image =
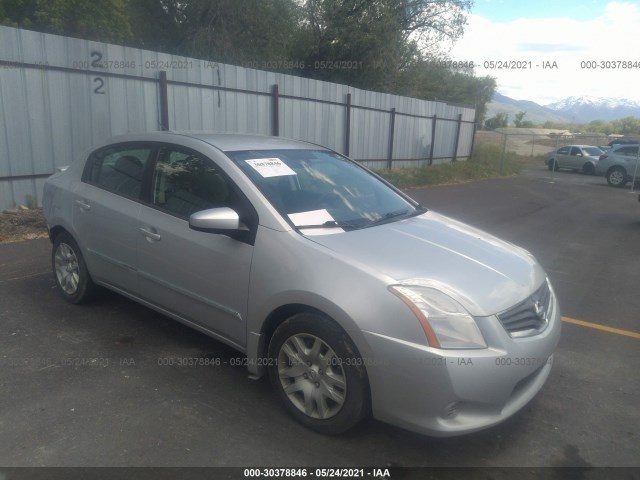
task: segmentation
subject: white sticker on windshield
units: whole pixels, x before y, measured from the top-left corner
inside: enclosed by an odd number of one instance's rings
[[[317,210],[304,212],[294,213],[288,215],[291,221],[298,227],[303,227],[305,226],[313,228],[303,228],[299,231],[305,235],[323,235],[341,233],[345,231],[339,227],[326,227],[323,225],[327,222],[332,222],[335,220],[326,209]]]
[[[244,160],[263,177],[267,178],[271,177],[297,175],[294,171],[278,158],[264,158],[262,159],[258,159]]]

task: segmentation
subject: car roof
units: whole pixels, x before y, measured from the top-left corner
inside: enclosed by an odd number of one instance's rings
[[[326,150],[326,148],[307,142],[279,137],[254,134],[228,133],[200,131],[161,131],[136,134],[131,134],[114,137],[107,142],[107,144],[128,141],[152,141],[175,142],[181,137],[195,138],[207,143],[223,151],[260,150],[285,149],[319,149]]]
[[[633,149],[634,147],[636,148],[640,145],[638,144],[623,144],[619,145],[615,145],[611,148],[610,153],[614,154],[619,151],[631,148]]]
[[[589,148],[587,147],[599,148],[598,146],[592,145],[583,145],[574,144],[570,145],[566,145],[562,147],[558,147],[561,148],[570,147]]]

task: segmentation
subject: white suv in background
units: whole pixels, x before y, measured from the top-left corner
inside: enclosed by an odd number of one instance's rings
[[[640,175],[640,160],[638,160],[638,144],[615,146],[609,151],[599,157],[599,161],[596,165],[596,174],[605,176],[609,185],[617,187],[623,187],[635,177],[637,182]]]

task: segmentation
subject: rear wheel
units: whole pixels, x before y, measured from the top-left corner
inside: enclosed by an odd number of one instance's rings
[[[582,173],[586,175],[594,175],[595,173],[595,169],[594,165],[590,162],[586,162],[583,166],[582,169]]]
[[[607,172],[606,177],[607,181],[610,186],[619,187],[623,187],[627,183],[627,179],[625,170],[620,167],[613,167]]]
[[[369,393],[366,371],[355,346],[344,330],[332,321],[316,313],[304,312],[295,315],[283,322],[274,332],[269,345],[269,376],[273,386],[289,413],[305,426],[323,434],[339,434],[349,429],[359,422],[369,411]]]
[[[91,279],[81,252],[73,237],[66,232],[63,232],[56,236],[53,243],[52,256],[52,266],[55,280],[59,291],[65,300],[75,304],[81,303],[89,300],[94,297],[97,292],[98,288]]]

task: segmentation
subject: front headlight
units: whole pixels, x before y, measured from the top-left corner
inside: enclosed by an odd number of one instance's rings
[[[415,285],[391,285],[388,289],[403,301],[412,311],[422,326],[430,346],[446,349],[472,349],[487,348],[486,343],[474,319],[460,303],[447,295],[433,288]]]

